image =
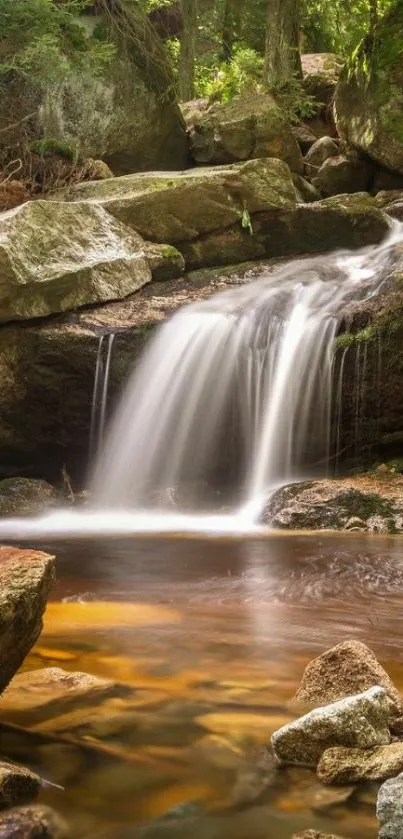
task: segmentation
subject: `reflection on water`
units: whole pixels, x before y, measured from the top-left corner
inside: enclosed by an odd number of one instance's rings
[[[127,697],[113,697],[85,708],[57,709],[39,719],[26,709],[19,717],[17,707],[0,711],[3,720],[28,727],[30,732],[2,732],[3,749],[13,758],[23,759],[65,790],[46,788],[42,795],[73,821],[75,836],[105,839],[152,839],[186,837],[228,839],[289,839],[294,831],[310,827],[356,839],[375,839],[377,832],[374,811],[374,789],[363,787],[329,802],[312,772],[298,768],[274,772],[263,750],[271,732],[293,715],[289,704],[305,664],[314,655],[345,638],[360,638],[373,648],[398,685],[403,688],[402,646],[403,538],[349,534],[273,534],[264,538],[142,538],[110,541],[98,540],[39,545],[58,554],[58,580],[47,616],[44,635],[26,663],[26,669],[51,666],[84,671],[126,682],[132,689]]]

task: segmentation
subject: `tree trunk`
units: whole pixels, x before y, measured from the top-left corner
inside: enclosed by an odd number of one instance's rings
[[[264,80],[268,86],[277,88],[282,86],[293,77],[302,77],[301,61],[299,47],[299,0],[268,0],[267,13]]]
[[[183,30],[181,35],[180,44],[179,71],[179,97],[181,101],[188,101],[194,98],[195,55],[195,45],[197,18],[196,0],[182,0]]]
[[[377,0],[370,0],[369,5],[369,31],[368,40],[369,50],[371,53],[374,49],[376,40],[376,33],[378,21],[378,4]]]
[[[240,39],[241,31],[241,26],[242,12],[244,4],[244,0],[225,0],[222,36],[222,60],[228,62],[232,59],[234,43]]]

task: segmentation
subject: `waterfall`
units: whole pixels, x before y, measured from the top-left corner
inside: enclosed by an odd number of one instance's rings
[[[165,493],[182,489],[183,505],[200,509],[205,502],[205,485],[220,487],[221,503],[257,507],[274,486],[303,476],[309,462],[325,462],[329,454],[334,337],[337,331],[340,311],[349,301],[372,295],[378,291],[396,255],[395,244],[403,239],[403,226],[392,222],[390,235],[382,244],[351,253],[342,251],[330,255],[298,260],[263,271],[258,280],[221,292],[202,302],[189,305],[160,327],[131,376],[106,441],[96,460],[93,478],[93,490],[98,506],[132,509],[159,508]],[[235,481],[237,491],[225,495],[224,488]]]
[[[99,341],[96,362],[92,402],[90,432],[89,453],[90,463],[99,451],[104,438],[110,367],[114,337],[114,333],[111,333],[107,336],[101,335]]]

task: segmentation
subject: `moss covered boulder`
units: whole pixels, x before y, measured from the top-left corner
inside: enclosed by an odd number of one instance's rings
[[[144,244],[141,238],[107,213],[99,206],[89,204],[71,205],[59,202],[36,201],[28,203],[0,215],[0,322],[36,318],[94,303],[125,297],[150,281],[151,271],[144,252]]]
[[[350,195],[342,195],[303,205],[258,213],[251,219],[251,228],[243,228],[240,224],[201,237],[197,240],[182,243],[180,248],[185,258],[187,267],[196,268],[207,265],[231,264],[251,259],[308,253],[320,253],[344,247],[353,249],[372,243],[379,243],[389,231],[389,219],[375,204],[374,199],[364,193]]]
[[[30,516],[42,514],[61,502],[61,497],[52,485],[45,481],[40,479],[31,479],[17,478],[4,479],[0,481],[0,517]]]
[[[341,530],[394,533],[403,531],[403,505],[402,482],[393,488],[381,486],[379,479],[361,478],[345,478],[345,479],[306,481],[287,485],[275,491],[268,501],[261,519],[275,528],[296,530]]]
[[[343,61],[340,56],[333,53],[309,53],[301,55],[301,62],[304,80],[304,87],[307,93],[312,96],[322,106],[327,106],[331,100],[343,65]]]
[[[77,20],[76,42],[83,41],[79,47],[83,52],[86,41],[108,51],[109,60],[95,69],[93,64],[72,66],[57,83],[53,79],[46,88],[27,78],[23,85],[19,76],[16,83],[9,82],[3,90],[2,111],[0,118],[1,140],[9,146],[18,145],[20,120],[25,120],[24,127],[28,140],[41,142],[45,151],[50,140],[73,158],[104,159],[116,174],[159,168],[181,169],[187,165],[188,152],[185,125],[175,98],[173,80],[164,46],[139,5],[131,0],[114,0],[114,3],[85,3],[87,8]]]
[[[264,211],[295,207],[296,195],[289,168],[283,161],[268,158],[220,167],[210,167],[188,170],[182,173],[165,172],[131,175],[93,183],[82,183],[61,192],[60,197],[67,201],[88,201],[91,206],[98,205],[122,222],[153,242],[173,244],[181,250],[181,242],[194,240],[215,230],[224,229],[235,223],[241,230],[243,224],[248,227],[248,218]]]
[[[335,115],[337,127],[341,137],[357,148],[369,154],[375,161],[392,170],[403,172],[403,0],[396,0],[390,11],[379,23],[375,45],[371,45],[367,39],[342,72],[335,93]]]
[[[203,111],[189,113],[187,120],[191,154],[195,162],[201,164],[220,164],[261,157],[274,157],[284,160],[293,171],[301,173],[303,169],[302,155],[291,127],[271,95],[255,93],[240,97],[229,104],[217,104]]]

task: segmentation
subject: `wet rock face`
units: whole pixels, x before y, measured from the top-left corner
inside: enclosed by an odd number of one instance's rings
[[[380,823],[379,839],[400,839],[403,834],[403,774],[399,774],[398,776],[386,781],[382,786],[379,791],[377,802],[377,817]]]
[[[276,757],[281,764],[290,764],[316,766],[324,751],[333,746],[345,746],[361,748],[370,748],[376,745],[387,745],[390,741],[390,734],[388,729],[389,703],[387,695],[382,687],[373,687],[361,694],[348,697],[330,705],[316,709],[293,722],[284,726],[272,735],[271,741]]]
[[[61,498],[59,494],[52,485],[45,481],[38,479],[14,478],[0,481],[0,517],[27,516],[40,515],[61,503]]]
[[[191,155],[197,164],[220,164],[261,157],[279,158],[287,163],[293,171],[302,173],[303,167],[302,156],[292,129],[274,100],[269,94],[260,94],[256,93],[240,97],[229,104],[218,104],[205,110],[188,114],[187,121]]]
[[[402,700],[392,681],[371,650],[364,644],[355,640],[348,640],[337,645],[324,653],[309,663],[304,672],[298,689],[295,696],[295,701],[303,703],[311,703],[317,706],[332,702],[357,693],[363,692],[376,685],[381,686],[396,705],[401,708]]]
[[[0,836],[4,839],[68,839],[69,832],[66,824],[57,813],[50,808],[44,805],[33,805],[31,806],[15,808],[7,811],[0,816]]]
[[[48,597],[54,578],[54,562],[52,557],[36,551],[2,547],[0,553],[0,692],[5,688],[16,672],[38,637],[42,629],[42,618]]]
[[[366,781],[377,782],[392,778],[397,774],[403,771],[403,743],[398,742],[369,749],[358,749],[338,747],[332,748],[324,752],[319,762],[317,769],[318,778],[325,784],[346,784]]]
[[[353,530],[365,532],[400,532],[403,527],[403,506],[397,494],[382,493],[375,481],[365,480],[370,491],[361,489],[363,483],[355,479],[347,479],[308,481],[287,485],[274,492],[268,501],[262,516],[264,522],[281,529],[310,529]]]
[[[41,784],[41,778],[29,770],[25,768],[3,762],[0,762],[0,811],[14,806],[27,804],[36,798],[39,792]]]

